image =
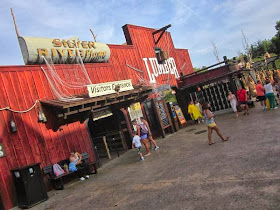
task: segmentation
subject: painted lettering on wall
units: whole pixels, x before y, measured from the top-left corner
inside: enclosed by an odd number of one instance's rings
[[[143,58],[146,68],[149,78],[151,83],[156,83],[156,78],[161,75],[166,74],[176,75],[175,76],[175,78],[179,78],[179,75],[174,58],[171,57],[167,59],[164,64],[158,64],[158,62],[156,58]]]
[[[74,40],[54,39],[47,38],[27,37],[18,37],[21,49],[25,64],[40,64],[44,63],[43,56],[48,60],[52,59],[53,63],[77,63],[76,58],[81,58],[84,63],[107,62],[110,56],[110,50],[107,44],[97,42],[87,41]]]

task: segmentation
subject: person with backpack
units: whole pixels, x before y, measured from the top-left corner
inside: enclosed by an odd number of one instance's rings
[[[150,151],[148,140],[148,129],[144,129],[146,128],[141,124],[138,124],[135,118],[132,122],[134,126],[135,125],[137,129],[137,135],[141,137],[141,141],[145,147],[146,149],[146,155],[144,156],[149,156],[151,154]]]
[[[148,132],[148,140],[154,145],[154,149],[155,151],[159,149],[159,148],[155,140],[153,139],[151,131],[148,123],[145,119],[144,117],[140,117],[140,119],[142,123],[142,127],[143,127],[142,129],[146,132]],[[140,126],[141,128],[141,125]]]

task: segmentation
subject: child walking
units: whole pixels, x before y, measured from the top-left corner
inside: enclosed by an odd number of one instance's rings
[[[210,108],[210,104],[206,102],[203,106],[205,121],[208,127],[208,133],[209,145],[215,144],[215,142],[212,142],[211,138],[212,134],[212,131],[215,130],[218,135],[222,140],[222,141],[226,141],[230,138],[226,137],[224,137],[221,133],[219,129],[216,124],[214,117],[214,113],[211,112],[209,108]]]
[[[136,131],[133,131],[133,136],[132,145],[132,149],[136,148],[137,150],[137,155],[138,153],[140,157],[140,161],[144,161],[144,158],[141,151],[141,138],[138,136]]]

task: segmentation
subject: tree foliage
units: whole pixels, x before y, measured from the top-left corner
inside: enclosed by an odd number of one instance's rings
[[[278,54],[279,56],[280,52],[280,21],[277,21],[276,24],[275,28],[277,31],[276,35],[272,38],[271,42],[273,43],[274,47],[274,53]]]
[[[163,92],[164,96],[164,100],[167,102],[177,103],[177,100],[175,95],[173,95],[171,90],[168,90]]]
[[[273,53],[280,55],[280,21],[277,21],[276,24],[275,28],[277,31],[276,35],[270,40],[260,40],[257,42],[251,45],[251,50],[253,59],[260,58],[262,58],[263,60],[264,55],[266,52]]]

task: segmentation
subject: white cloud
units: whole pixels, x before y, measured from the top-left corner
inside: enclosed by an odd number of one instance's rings
[[[72,1],[62,0],[58,1],[54,0],[2,0],[0,11],[0,39],[6,41],[1,43],[2,47],[6,51],[1,51],[1,57],[0,64],[23,64],[21,55],[15,34],[9,8],[13,6],[21,35],[29,36],[52,37],[62,38],[74,36],[78,36],[82,40],[92,40],[92,36],[89,31],[90,27],[98,35],[97,40],[101,42],[116,44],[124,43],[125,39],[121,27],[125,24],[132,24],[156,28],[159,28],[171,23],[172,27],[168,29],[172,34],[175,47],[189,49],[194,66],[210,65],[216,62],[213,52],[210,40],[214,41],[221,57],[224,55],[231,57],[236,55],[238,50],[243,51],[240,29],[244,30],[250,43],[255,42],[260,39],[270,39],[276,32],[274,27],[276,21],[280,19],[279,15],[280,1],[274,1],[266,2],[259,0],[228,0],[224,1],[218,0],[199,0],[195,1],[187,0],[110,0],[105,1],[101,0],[88,0]]]
[[[266,2],[259,0],[229,0],[219,3],[217,1],[209,0],[207,4],[203,1],[199,1],[194,4],[189,4],[190,7],[194,8],[200,17],[198,20],[192,22],[189,18],[189,23],[182,27],[174,25],[173,31],[173,39],[177,47],[189,49],[194,66],[210,65],[216,62],[215,58],[211,49],[210,39],[215,41],[220,57],[224,55],[231,57],[236,56],[238,50],[244,51],[241,39],[241,28],[245,31],[250,44],[263,39],[270,39],[276,32],[274,26],[277,20],[279,20],[279,13],[280,1]]]

